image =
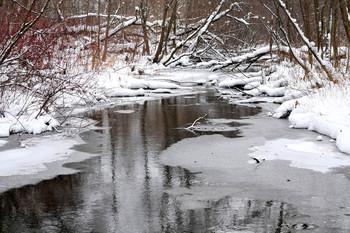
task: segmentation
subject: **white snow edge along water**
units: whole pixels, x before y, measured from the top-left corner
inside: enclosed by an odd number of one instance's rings
[[[0,137],[7,137],[12,133],[17,133],[25,131],[25,132],[33,134],[39,134],[45,131],[52,131],[54,128],[59,126],[59,122],[48,114],[46,114],[35,119],[36,118],[27,117],[23,116],[17,118],[12,115],[14,114],[6,114],[5,112],[5,116],[4,118],[0,118]]]
[[[69,158],[72,152],[70,148],[74,145],[78,143],[76,140],[67,138],[61,135],[53,135],[49,137],[41,137],[29,139],[25,141],[21,142],[23,146],[21,148],[2,151],[0,153],[0,176],[27,175],[31,175],[48,170],[46,164],[65,159]]]
[[[349,88],[342,86],[342,87],[334,85],[335,86],[325,87],[316,92],[295,100],[290,100],[285,102],[276,109],[274,116],[276,118],[280,118],[284,116],[290,111],[289,119],[291,124],[291,128],[312,130],[336,140],[336,144],[339,150],[344,153],[350,154],[350,95]]]
[[[283,62],[279,65],[270,66],[270,70],[275,70],[269,75],[265,75],[264,71],[260,72],[240,74],[235,74],[235,77],[227,78],[219,83],[219,87],[226,88],[234,88],[238,86],[243,87],[241,93],[245,94],[252,97],[244,100],[240,99],[234,102],[238,103],[255,102],[252,100],[259,100],[260,96],[264,95],[271,98],[266,102],[282,103],[275,111],[274,118],[280,118],[288,116],[291,123],[291,128],[308,129],[329,137],[336,140],[336,144],[339,150],[344,153],[350,154],[350,81],[345,79],[340,81],[342,85],[332,83],[315,74],[311,79],[307,80],[301,79],[304,75],[303,71],[298,67],[287,62]]]
[[[277,139],[279,140],[268,141],[265,145],[253,147],[250,156],[259,160],[259,161],[272,160],[282,160],[289,161],[292,167],[308,169],[313,170],[319,172],[325,173],[329,172],[332,168],[344,166],[350,166],[350,157],[346,156],[339,152],[335,151],[333,147],[326,144],[321,144],[317,141],[314,142],[303,139],[294,140],[286,139]]]

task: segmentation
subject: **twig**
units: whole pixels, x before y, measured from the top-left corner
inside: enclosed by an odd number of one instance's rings
[[[29,133],[29,132],[19,119],[19,117],[17,117],[10,112],[8,111],[3,111],[10,115],[22,126],[24,131],[28,133]]]
[[[207,114],[203,115],[203,116],[196,119],[192,124],[192,125],[186,128],[188,130],[192,130],[197,122],[202,119],[203,119],[208,115]]]

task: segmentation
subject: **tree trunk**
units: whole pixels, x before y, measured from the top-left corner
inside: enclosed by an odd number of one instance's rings
[[[147,0],[142,0],[141,2],[140,9],[140,13],[142,28],[143,32],[144,48],[144,54],[145,52],[148,56],[150,54],[150,50],[148,36],[147,27],[146,23],[147,23],[149,8],[148,10],[149,5],[149,1]]]
[[[105,62],[107,58],[108,44],[108,37],[110,25],[111,12],[112,6],[111,8],[112,2],[112,0],[108,0],[107,13],[107,21],[105,37],[106,37],[104,41],[104,49],[103,53],[102,60],[103,61]]]
[[[320,11],[319,0],[314,0],[314,8],[315,18],[316,35],[316,40],[315,40],[318,51],[320,52],[321,42],[321,36],[322,34],[320,30],[321,28],[321,23],[322,25],[320,18]]]
[[[306,37],[311,41],[311,27],[310,10],[310,0],[303,0],[304,2],[304,7],[305,13],[304,11],[305,17],[304,16],[305,33]],[[312,67],[312,53],[309,48],[308,57],[309,55],[309,62]]]
[[[164,40],[165,40],[166,26],[166,22],[169,6],[170,3],[165,3],[164,6],[163,12],[163,16],[161,28],[161,33],[160,38],[159,40],[157,49],[153,59],[153,62],[158,63],[160,60],[160,56],[162,52],[163,48]]]
[[[338,67],[338,59],[339,59],[338,55],[338,51],[337,36],[336,38],[337,32],[337,20],[338,8],[336,5],[337,2],[336,1],[332,1],[332,9],[333,7],[332,15],[332,19],[331,36],[331,43],[333,51],[334,65],[336,67]]]
[[[90,2],[91,1],[87,1],[86,15],[88,15],[89,14]],[[88,16],[85,21],[85,29],[87,32],[88,24]]]
[[[93,69],[97,68],[97,66],[100,60],[100,47],[101,40],[100,42],[101,26],[101,16],[100,18],[101,10],[101,0],[98,0],[98,24],[97,41],[97,45],[96,50],[94,54],[92,68]]]
[[[324,58],[325,53],[327,50],[327,30],[326,26],[327,24],[326,19],[327,17],[325,12],[330,2],[329,0],[325,0],[322,8],[321,9],[320,15],[320,19],[319,19],[321,23],[320,34],[320,43],[321,53],[321,57]]]
[[[161,54],[160,59],[160,61],[167,52],[167,43],[169,40],[169,36],[171,31],[173,27],[176,23],[177,5],[178,1],[176,0],[175,0],[171,15],[170,20],[166,28],[167,28],[166,31],[164,47],[163,53]],[[175,45],[174,48],[176,45],[175,43]]]
[[[349,8],[347,6],[347,1],[345,0],[339,0],[339,4],[341,13],[342,19],[346,34],[348,41],[349,44],[350,42],[350,24],[348,14],[350,13],[348,12]],[[348,5],[350,2],[350,1],[348,1]]]
[[[292,41],[292,32],[291,25],[289,20],[287,20],[287,26],[286,24],[287,30],[287,35],[289,43],[293,42]],[[294,6],[293,0],[289,0],[291,1],[287,1],[286,4],[287,8],[292,11],[293,10],[293,6]],[[289,57],[290,61],[294,60],[293,59],[293,55],[292,52],[290,52]],[[273,55],[271,52],[271,56]]]

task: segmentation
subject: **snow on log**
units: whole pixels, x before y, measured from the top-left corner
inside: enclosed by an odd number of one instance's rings
[[[224,80],[219,83],[219,87],[228,88],[230,88],[240,86],[244,86],[250,83],[255,82],[262,82],[262,77],[254,77],[250,78],[243,78],[239,79],[233,78],[228,78]]]
[[[251,90],[255,88],[258,88],[261,84],[262,83],[258,81],[256,82],[251,82],[247,84],[244,86],[244,90]]]
[[[172,83],[160,81],[148,81],[148,88],[151,89],[179,89],[180,87],[179,85]]]
[[[275,118],[283,118],[289,116],[290,113],[294,108],[296,104],[296,100],[290,100],[288,101],[287,101],[282,104],[275,110],[275,114],[272,116]]]
[[[280,49],[276,46],[271,46],[273,47],[267,46],[266,46],[250,53],[235,57],[234,57],[222,62],[211,63],[212,66],[214,66],[212,69],[213,71],[221,69],[232,65],[239,64],[247,62],[252,62],[260,58],[273,52],[279,51],[277,50]],[[197,66],[201,66],[200,62]]]
[[[286,88],[284,87],[280,87],[276,88],[265,85],[260,85],[259,87],[248,91],[245,91],[245,93],[251,96],[259,96],[265,94],[271,97],[279,97],[284,96],[285,92],[286,92]]]
[[[143,89],[133,90],[125,88],[119,88],[115,89],[106,94],[109,97],[127,97],[140,96],[144,96],[145,94],[145,93]]]
[[[141,89],[139,88],[146,89],[178,89],[181,87],[178,85],[173,83],[162,81],[149,80],[149,81],[143,79],[129,78],[128,77],[127,81],[121,84],[121,87],[131,89]]]

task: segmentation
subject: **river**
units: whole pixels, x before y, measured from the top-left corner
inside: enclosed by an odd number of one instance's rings
[[[282,120],[268,119],[260,107],[229,104],[213,89],[197,94],[127,103],[119,106],[89,111],[86,116],[98,121],[99,129],[83,132],[80,136],[86,143],[74,146],[74,150],[95,155],[91,158],[82,162],[66,164],[65,166],[80,171],[75,174],[63,175],[31,185],[13,189],[0,194],[0,232],[150,232],[294,232],[304,230],[312,232],[348,232],[350,219],[349,202],[342,204],[350,199],[345,195],[332,199],[336,191],[326,191],[322,185],[324,193],[319,193],[320,187],[312,182],[326,181],[324,185],[333,184],[332,188],[347,193],[348,179],[343,175],[348,173],[346,168],[335,171],[330,175],[311,170],[290,167],[288,163],[277,161],[266,162],[266,168],[261,168],[251,162],[247,152],[251,145],[263,145],[265,140],[280,138],[288,128],[288,123]],[[225,165],[231,158],[225,161],[225,156],[212,161],[210,166],[204,165],[209,159],[201,161],[201,156],[210,151],[224,154],[229,150],[239,150],[240,144],[243,149],[234,165]],[[285,137],[295,139],[302,137],[315,138],[314,134],[310,132],[295,132]],[[186,130],[194,121],[207,114],[195,130]],[[317,214],[317,212],[331,210],[331,205],[336,205],[328,214]],[[297,180],[302,187],[287,184]],[[312,181],[303,182],[305,176],[312,177]],[[193,156],[192,166],[187,160],[189,156]],[[281,174],[279,178],[273,179],[277,173]],[[319,205],[318,209],[306,211]],[[221,163],[215,166],[216,160]],[[330,204],[324,203],[331,200]]]

